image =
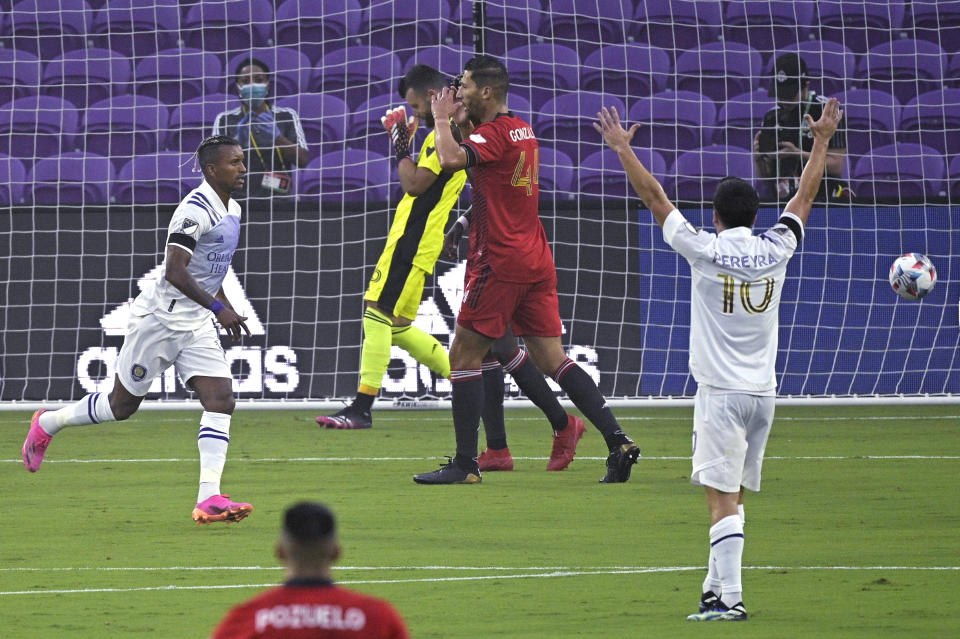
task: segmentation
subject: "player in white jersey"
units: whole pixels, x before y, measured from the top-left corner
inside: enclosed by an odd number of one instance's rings
[[[625,131],[615,109],[603,110],[594,126],[620,158],[630,182],[662,228],[666,242],[687,259],[691,269],[691,329],[689,367],[699,386],[695,400],[691,483],[704,486],[711,519],[708,573],[703,584],[699,612],[686,617],[691,620],[747,620],[742,597],[741,572],[743,545],[743,490],[759,491],[764,450],[773,420],[776,383],[774,368],[777,350],[778,308],[787,263],[797,247],[824,173],[828,144],[843,116],[836,99],[829,99],[816,123],[808,114],[806,118],[814,143],[795,196],[789,201],[777,224],[759,236],[752,233],[760,200],[753,186],[739,178],[726,178],[719,183],[713,201],[715,234],[694,228],[672,204],[655,178],[644,168],[629,145],[639,123]]]
[[[241,212],[239,204],[230,198],[230,192],[243,186],[246,172],[242,150],[235,138],[216,136],[203,140],[196,153],[205,180],[178,205],[169,226],[164,263],[155,286],[142,292],[131,305],[131,322],[118,357],[115,384],[111,393],[93,393],[57,411],[37,410],[21,453],[28,471],[37,471],[53,436],[65,427],[125,420],[136,412],[154,380],[173,364],[184,385],[194,389],[204,409],[198,435],[201,466],[198,499],[192,517],[196,522],[238,521],[254,510],[250,504],[231,501],[227,495],[220,494],[220,480],[228,448],[231,416],[235,406],[230,368],[227,364],[215,321],[225,328],[235,341],[240,339],[241,329],[250,334],[243,317],[238,314],[224,295],[222,284],[238,242]]]

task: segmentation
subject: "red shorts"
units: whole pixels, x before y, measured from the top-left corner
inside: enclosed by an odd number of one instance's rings
[[[559,337],[562,333],[557,292],[557,282],[555,272],[549,279],[526,283],[506,282],[498,279],[491,269],[477,273],[468,271],[465,278],[464,297],[457,320],[459,324],[472,331],[494,339],[501,337],[506,331],[508,326],[512,326],[515,336]]]

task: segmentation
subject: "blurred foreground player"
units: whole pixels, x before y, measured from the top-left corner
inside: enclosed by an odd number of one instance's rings
[[[778,308],[788,262],[803,237],[805,225],[824,174],[828,145],[843,115],[835,98],[829,99],[816,123],[808,114],[805,123],[815,138],[795,196],[788,202],[777,224],[761,235],[752,235],[760,198],[754,188],[744,180],[728,176],[718,184],[713,202],[716,234],[694,228],[666,196],[660,184],[638,160],[629,143],[639,124],[625,131],[615,109],[598,113],[600,123],[594,125],[621,160],[630,182],[663,230],[664,239],[690,263],[692,282],[689,368],[698,385],[695,401],[691,483],[704,486],[710,515],[708,572],[702,588],[699,611],[686,619],[700,621],[742,621],[748,619],[742,596],[741,568],[744,543],[743,489],[759,491],[763,458],[774,415],[776,388],[775,365],[778,341]]]
[[[196,153],[204,178],[199,187],[190,192],[176,209],[169,226],[164,263],[155,287],[144,290],[130,306],[131,319],[117,362],[114,388],[109,394],[96,392],[57,411],[38,410],[33,416],[29,432],[22,449],[23,462],[30,472],[37,472],[54,435],[66,427],[125,420],[136,412],[154,380],[173,364],[182,382],[196,393],[203,407],[198,436],[201,466],[198,499],[191,517],[200,524],[221,521],[240,521],[254,509],[250,504],[234,502],[220,492],[220,480],[228,448],[231,417],[235,406],[231,370],[226,361],[215,321],[225,328],[237,342],[243,329],[249,335],[244,318],[236,313],[221,288],[239,239],[241,208],[230,196],[230,192],[243,187],[246,171],[243,152],[237,140],[222,135],[204,139]]]
[[[440,164],[446,170],[473,169],[473,205],[464,293],[450,355],[453,417],[457,446],[456,457],[437,471],[415,475],[415,482],[425,484],[480,483],[481,476],[477,461],[478,427],[484,401],[482,362],[492,343],[510,328],[523,339],[533,363],[543,372],[552,376],[586,417],[602,432],[610,451],[604,483],[626,482],[640,452],[635,443],[623,432],[591,377],[565,354],[560,339],[562,329],[558,305],[556,273],[551,252],[538,214],[538,143],[529,125],[506,109],[509,80],[505,67],[496,59],[482,55],[468,61],[458,91],[446,87],[432,102]],[[475,128],[460,144],[451,132],[450,119],[463,107]]]
[[[335,520],[331,511],[320,503],[303,502],[290,507],[284,514],[282,531],[275,549],[276,556],[286,567],[286,578],[283,585],[267,591],[232,609],[213,632],[212,639],[341,639],[354,638],[375,639],[405,639],[409,636],[402,618],[388,602],[336,586],[332,580],[331,567],[339,558],[342,550],[338,540]]]

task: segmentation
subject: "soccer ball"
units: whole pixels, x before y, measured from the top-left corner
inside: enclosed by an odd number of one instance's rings
[[[909,253],[897,258],[891,266],[889,274],[889,281],[894,291],[903,298],[913,300],[925,297],[934,287],[936,280],[936,270],[931,261],[925,256],[918,253]]]

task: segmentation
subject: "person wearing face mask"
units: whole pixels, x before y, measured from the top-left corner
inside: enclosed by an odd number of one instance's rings
[[[784,53],[776,59],[773,79],[768,94],[777,100],[777,106],[766,113],[761,128],[755,135],[753,148],[757,171],[766,192],[761,194],[776,201],[787,200],[797,192],[802,169],[810,157],[814,137],[803,116],[809,115],[816,121],[821,115],[828,99],[811,90],[807,65],[798,53]],[[825,178],[816,199],[822,200],[828,197],[832,201],[850,201],[852,194],[848,185],[841,179],[846,159],[846,139],[842,126],[830,140],[825,166]]]
[[[269,92],[269,70],[266,64],[254,58],[249,58],[240,62],[235,72],[237,93],[241,104],[237,108],[218,114],[213,126],[213,135],[229,135],[239,140],[243,146],[249,171],[245,195],[252,197],[271,197],[275,195],[285,195],[291,192],[292,170],[297,167],[305,167],[309,160],[306,143],[299,116],[293,108],[273,106],[267,99]]]

